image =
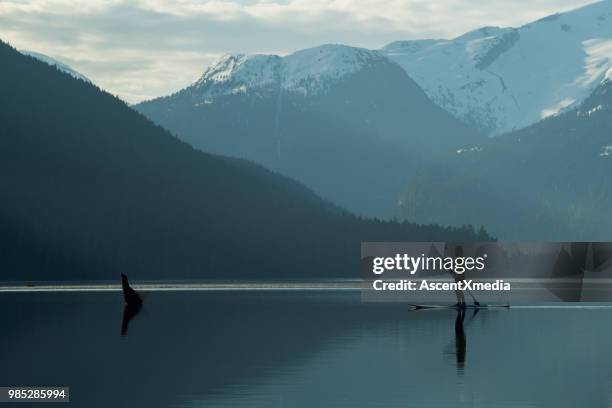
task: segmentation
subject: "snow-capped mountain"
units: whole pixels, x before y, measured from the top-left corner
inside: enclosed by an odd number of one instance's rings
[[[612,64],[612,1],[606,0],[562,14],[555,14],[518,28],[484,27],[451,40],[426,40],[394,42],[383,48],[382,52],[403,67],[406,71],[425,91],[432,100],[453,114],[491,136],[523,127],[578,105],[601,83]]]
[[[196,83],[172,95],[139,104],[133,107],[197,148],[214,153],[250,159],[278,172],[300,180],[322,196],[357,213],[374,216],[390,215],[406,179],[419,164],[425,164],[437,154],[471,144],[481,136],[432,102],[402,68],[378,52],[338,45],[324,45],[282,57],[274,55],[232,55],[224,57],[209,67]]]
[[[69,66],[55,59],[43,54],[37,52],[25,50],[20,50],[20,54],[21,53],[25,55],[30,56],[57,68],[59,70],[77,79],[80,79],[86,82],[91,82],[87,77],[75,70]]]
[[[199,93],[207,98],[224,95],[246,93],[254,93],[277,92],[279,88],[284,91],[297,93],[306,96],[313,96],[326,91],[333,83],[369,66],[389,63],[384,56],[375,51],[339,45],[324,45],[319,47],[298,51],[284,58],[276,55],[248,55],[240,54],[224,56],[207,68],[203,75],[192,87],[192,91]]]

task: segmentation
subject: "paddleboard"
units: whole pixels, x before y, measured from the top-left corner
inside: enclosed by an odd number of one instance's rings
[[[431,309],[452,309],[456,310],[461,308],[455,304],[449,305],[427,304],[409,304],[414,310]],[[464,309],[471,309],[469,310],[478,309],[482,309],[505,308],[510,308],[510,304],[482,304],[480,305],[466,304],[465,307],[461,307]]]

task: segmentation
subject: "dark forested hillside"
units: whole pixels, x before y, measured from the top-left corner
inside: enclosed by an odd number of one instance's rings
[[[195,150],[131,109],[121,101],[90,84],[76,79],[0,43],[0,218],[0,269],[3,280],[115,279],[122,271],[137,279],[172,278],[266,278],[358,276],[359,242],[363,240],[460,240],[477,238],[471,231],[361,220],[320,199],[300,184],[245,161],[214,156]]]
[[[602,83],[580,107],[518,131],[487,141],[476,148],[448,158],[444,166],[436,166],[422,172],[412,180],[406,192],[402,209],[404,217],[425,222],[439,222],[449,224],[484,223],[491,233],[504,239],[569,241],[573,240],[596,241],[608,241],[612,239],[612,104],[612,81],[608,80]]]

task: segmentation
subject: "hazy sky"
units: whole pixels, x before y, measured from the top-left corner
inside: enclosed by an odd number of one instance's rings
[[[40,52],[65,62],[111,92],[131,102],[171,93],[196,80],[210,62],[222,54],[238,52],[287,54],[298,49],[328,43],[341,43],[375,49],[395,40],[438,37],[449,38],[485,25],[518,26],[547,15],[568,10],[594,1],[590,0],[220,0],[213,1],[203,0],[0,0],[0,38],[18,48]]]

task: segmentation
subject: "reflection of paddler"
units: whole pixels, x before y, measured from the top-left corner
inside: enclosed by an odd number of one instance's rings
[[[454,334],[452,343],[447,346],[448,351],[444,354],[454,355],[457,372],[457,374],[462,375],[464,374],[464,370],[467,362],[467,339],[466,326],[469,326],[481,309],[476,307],[471,317],[466,323],[465,321],[467,310],[464,308],[456,308],[456,317],[454,321]]]
[[[455,292],[457,299],[457,308],[465,308],[466,306],[464,291],[457,288]],[[457,284],[465,281],[465,272],[459,273],[456,271],[449,271],[449,272]],[[455,258],[463,257],[464,253],[462,246],[459,245],[455,247]],[[475,306],[480,306],[480,303],[476,299],[469,289],[466,288],[466,290],[472,299]]]
[[[455,352],[456,358],[457,368],[461,369],[465,366],[466,351],[467,341],[465,333],[463,324],[465,316],[465,309],[459,308],[457,312],[457,316],[455,322]]]

